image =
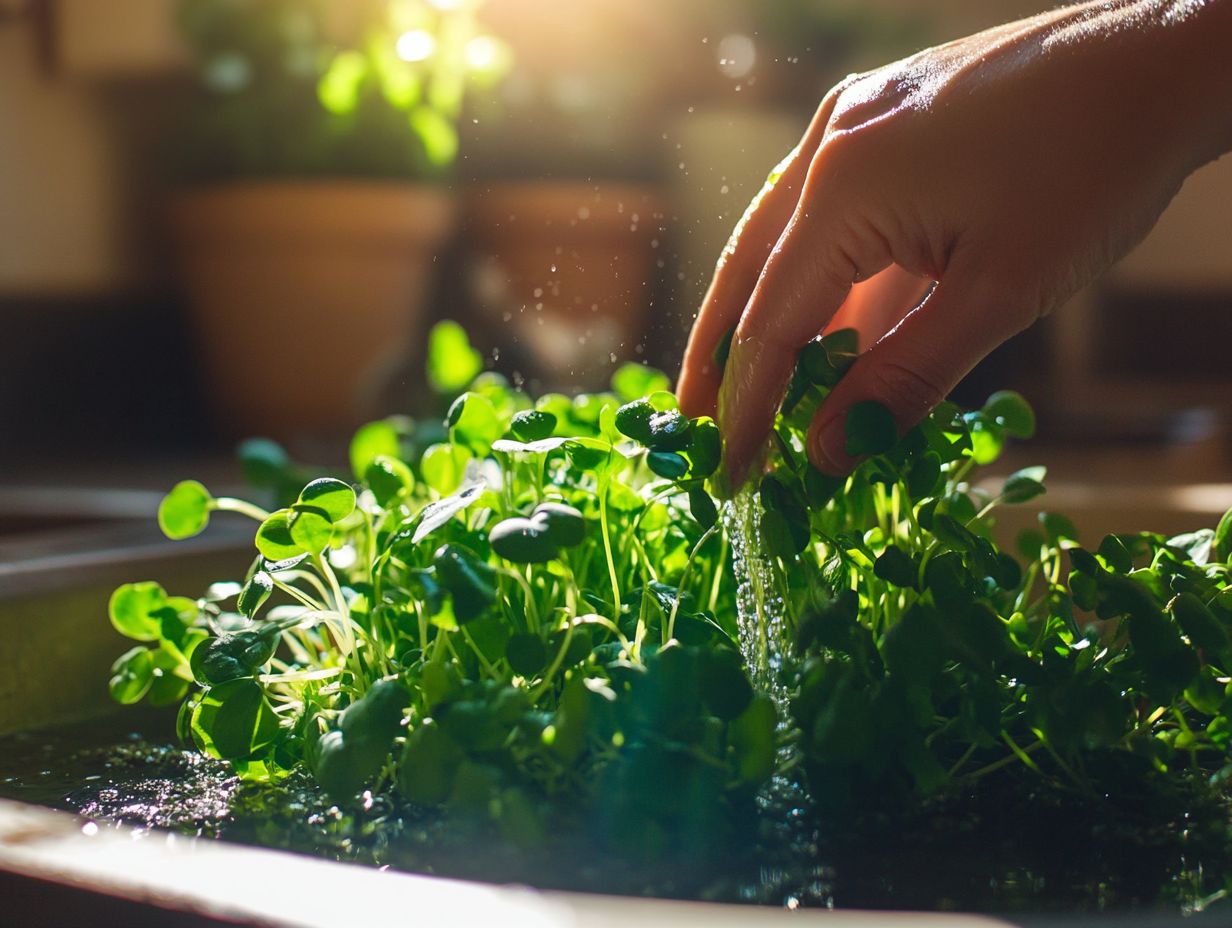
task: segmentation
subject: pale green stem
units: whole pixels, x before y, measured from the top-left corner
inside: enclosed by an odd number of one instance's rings
[[[227,497],[221,497],[213,499],[211,508],[216,510],[233,512],[247,516],[259,522],[264,522],[272,514],[249,502],[235,498]]]
[[[683,570],[668,622],[666,640],[670,641],[674,636],[674,627],[680,603],[690,571],[702,547],[718,529],[718,523],[714,523],[701,537],[692,550]]]

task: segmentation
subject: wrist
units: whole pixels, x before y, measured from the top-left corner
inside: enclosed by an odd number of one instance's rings
[[[1189,172],[1232,150],[1232,52],[1232,0],[1154,0],[1150,4],[1152,17],[1159,26],[1163,68],[1159,76],[1164,96],[1159,105],[1174,107],[1185,139],[1189,147]]]

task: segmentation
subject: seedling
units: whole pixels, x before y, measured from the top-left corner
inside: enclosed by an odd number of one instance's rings
[[[1110,536],[1088,551],[1066,518],[1046,512],[1010,555],[992,540],[997,507],[1030,503],[1046,491],[1044,468],[1021,469],[990,494],[973,483],[975,467],[995,461],[1007,439],[1031,436],[1035,415],[1019,395],[1002,391],[971,413],[945,402],[906,435],[877,403],[857,403],[846,416],[846,452],[862,461],[846,479],[813,470],[804,452],[807,425],[858,353],[853,332],[834,332],[804,348],[774,428],[766,469],[753,481],[758,531],[743,547],[771,568],[771,584],[755,589],[752,614],[738,618],[728,537],[706,480],[719,468],[722,441],[714,421],[681,414],[662,374],[633,364],[616,371],[612,393],[531,398],[476,365],[452,326],[430,339],[432,382],[460,393],[449,405],[441,442],[412,447],[407,423],[393,418],[362,427],[349,448],[352,474],[308,480],[270,443],[247,444],[245,464],[285,505],[270,511],[187,482],[176,485],[159,510],[160,524],[172,539],[198,534],[216,511],[238,512],[256,521],[254,558],[246,576],[185,599],[150,583],[127,584],[110,601],[114,627],[140,644],[116,661],[110,688],[119,702],[180,703],[180,734],[250,779],[275,779],[302,766],[343,804],[366,788],[493,819],[511,840],[533,844],[563,809],[581,810],[643,849],[676,827],[713,828],[724,816],[697,813],[745,801],[776,771],[802,766],[816,800],[834,810],[902,806],[945,788],[971,789],[990,776],[1044,778],[1091,794],[1116,788],[1100,772],[1114,767],[1169,777],[1196,770],[1220,784],[1232,778],[1232,583],[1232,512],[1214,529],[1171,538],[1149,533]],[[788,696],[790,719],[780,719],[773,699],[754,690],[736,645],[742,620],[761,637],[789,640],[773,686]]]
[[[703,485],[720,461],[718,430],[708,419],[691,420],[680,413],[663,374],[633,364],[616,371],[612,393],[534,400],[493,375],[480,375],[461,330],[449,324],[433,334],[428,365],[432,383],[458,394],[449,405],[444,440],[417,452],[404,441],[409,430],[396,419],[362,427],[350,447],[351,474],[309,480],[287,493],[298,470],[269,442],[245,447],[262,482],[289,503],[271,510],[214,495],[197,481],[176,485],[159,510],[168,537],[187,538],[203,530],[216,511],[240,512],[255,521],[255,555],[246,578],[215,585],[198,598],[173,597],[153,583],[126,584],[113,596],[111,614],[117,629],[143,644],[116,661],[111,692],[120,701],[182,702],[179,730],[202,751],[231,762],[241,777],[271,780],[304,766],[338,802],[352,802],[363,789],[396,791],[403,797],[492,818],[513,840],[535,841],[553,808],[599,808],[626,830],[652,817],[654,829],[697,804],[680,802],[681,813],[655,811],[640,797],[648,792],[711,797],[718,806],[749,798],[774,768],[776,713],[766,697],[754,695],[732,643],[737,636],[716,504]]]

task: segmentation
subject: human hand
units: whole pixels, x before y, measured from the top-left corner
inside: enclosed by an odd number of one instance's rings
[[[809,458],[823,471],[840,475],[855,464],[844,452],[844,416],[851,404],[871,398],[889,407],[902,431],[921,419],[988,352],[1056,307],[1142,239],[1191,171],[1232,146],[1232,0],[1136,0],[1069,7],[952,42],[841,83],[826,96],[799,146],[789,155],[741,220],[721,260],[690,337],[678,388],[682,408],[691,416],[717,413],[724,434],[726,479],[737,487],[759,456],[802,345],[826,329],[852,325],[859,330],[865,351],[823,404],[809,432]],[[716,346],[736,327],[725,372],[713,362]]]

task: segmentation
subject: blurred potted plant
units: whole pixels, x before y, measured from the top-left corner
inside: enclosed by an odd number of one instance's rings
[[[215,410],[227,432],[271,432],[284,439],[328,434],[377,413],[382,391],[425,326],[422,307],[434,258],[453,228],[454,200],[442,183],[457,154],[457,121],[468,86],[499,78],[507,51],[477,23],[477,0],[180,0],[179,23],[201,77],[191,105],[185,109],[181,156],[189,183],[173,199],[172,221]]]
[[[473,183],[465,207],[465,239],[476,270],[472,276],[479,313],[500,326],[503,363],[551,389],[595,389],[605,384],[617,360],[642,356],[660,276],[668,223],[656,157],[659,141],[658,113],[664,94],[676,92],[674,56],[683,44],[679,10],[656,0],[587,0],[584,14],[561,15],[557,6],[537,0],[502,0],[485,15],[512,48],[514,64],[501,89],[499,109],[463,126]]]

